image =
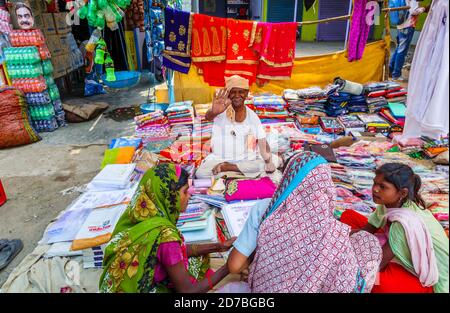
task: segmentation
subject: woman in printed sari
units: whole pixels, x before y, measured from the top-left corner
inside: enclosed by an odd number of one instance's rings
[[[282,181],[270,202],[266,201],[253,210],[242,232],[234,244],[234,248],[231,252],[228,261],[230,272],[239,273],[246,269],[250,260],[252,260],[248,280],[250,292],[277,292],[316,293],[370,292],[375,282],[376,275],[381,259],[381,249],[377,237],[364,231],[350,237],[350,227],[336,220],[333,215],[334,207],[335,191],[331,176],[331,170],[325,159],[312,152],[305,152],[293,156],[287,164]]]
[[[100,292],[128,292],[132,293],[165,292],[206,292],[211,289],[229,273],[227,267],[223,266],[215,273],[209,269],[209,260],[206,256],[210,253],[227,251],[231,246],[233,239],[221,244],[186,245],[180,231],[175,227],[180,213],[186,210],[190,196],[188,180],[188,173],[180,167],[172,164],[160,164],[151,169],[144,175],[130,204],[120,219],[113,233],[112,240],[105,250],[104,271],[100,280]]]

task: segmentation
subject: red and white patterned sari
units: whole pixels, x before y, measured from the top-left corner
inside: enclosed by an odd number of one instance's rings
[[[280,185],[269,208],[273,207],[286,190],[292,190],[292,183],[297,184],[293,190],[260,225],[255,257],[250,268],[249,282],[252,292],[261,293],[293,292],[298,293],[341,293],[362,291],[370,292],[375,281],[382,254],[381,248],[376,237],[366,232],[359,232],[350,237],[350,227],[336,220],[333,215],[335,196],[335,191],[331,176],[330,166],[326,163],[316,161],[320,157],[312,153],[303,153],[295,156],[290,161]]]

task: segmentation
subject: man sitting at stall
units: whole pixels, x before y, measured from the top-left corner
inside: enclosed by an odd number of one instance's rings
[[[217,90],[214,96],[212,107],[206,114],[206,119],[214,122],[211,141],[212,153],[208,155],[198,169],[196,174],[197,178],[207,178],[221,173],[230,172],[233,174],[239,174],[249,178],[254,178],[276,172],[276,167],[274,162],[278,163],[278,157],[271,154],[269,145],[266,140],[266,135],[259,118],[254,112],[245,105],[245,101],[249,93],[249,80],[235,75],[225,79],[226,83],[225,89]]]

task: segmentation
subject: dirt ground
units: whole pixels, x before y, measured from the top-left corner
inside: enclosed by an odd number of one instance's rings
[[[4,283],[11,272],[21,261],[25,256],[31,253],[41,238],[47,225],[79,195],[84,185],[88,183],[99,171],[104,151],[112,138],[120,136],[126,136],[134,133],[134,125],[133,120],[118,122],[102,117],[85,123],[71,124],[52,133],[42,133],[43,140],[31,145],[4,150],[0,150],[0,177],[4,186],[8,199],[7,203],[0,207],[0,238],[14,239],[19,238],[24,242],[24,248],[17,257],[4,269],[0,273],[0,286]],[[109,110],[119,107],[131,106],[145,103],[148,93],[149,82],[144,80],[141,84],[131,90],[125,90],[88,98],[69,97],[63,101],[88,102],[98,101],[107,102],[110,106]],[[412,61],[413,46],[407,58],[404,74],[407,78],[409,71],[408,63]]]
[[[83,123],[70,124],[51,133],[41,133],[42,141],[30,145],[8,149],[0,150],[0,175],[8,200],[0,209],[0,238],[14,239],[19,238],[24,242],[24,248],[8,266],[0,272],[0,287],[4,283],[9,275],[25,256],[32,252],[40,239],[49,223],[74,200],[78,197],[84,185],[90,182],[99,171],[104,152],[112,138],[134,134],[134,124],[132,120],[119,122],[106,118],[104,114],[99,118]],[[108,94],[84,98],[73,96],[65,97],[62,102],[83,103],[100,101],[108,103],[110,107],[105,113],[119,107],[133,106],[146,102],[149,84],[147,80],[142,80],[142,83],[130,90],[115,91]]]

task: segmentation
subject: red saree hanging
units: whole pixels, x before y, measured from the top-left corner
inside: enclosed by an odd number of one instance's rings
[[[260,54],[260,60],[257,72],[257,78],[262,81],[273,80],[285,80],[290,79],[294,63],[296,46],[297,23],[293,22],[288,22],[286,23],[259,23],[253,33],[250,45],[254,50]]]
[[[255,22],[239,20],[228,19],[227,53],[225,71],[225,76],[238,75],[248,79],[250,84],[255,83],[259,56],[254,50],[250,48],[252,35],[256,30],[257,23]]]

